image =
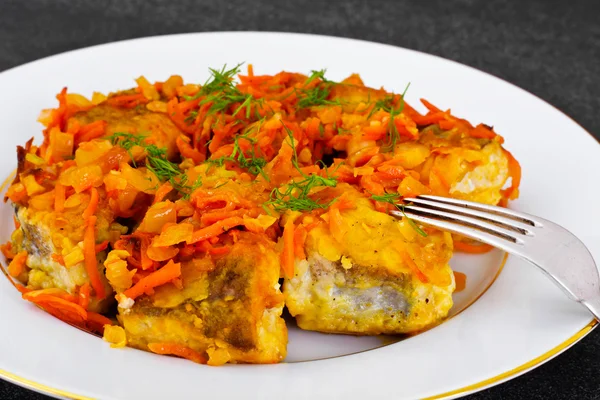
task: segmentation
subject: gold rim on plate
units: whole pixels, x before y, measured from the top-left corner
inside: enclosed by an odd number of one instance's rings
[[[593,320],[587,325],[574,335],[562,343],[538,357],[515,368],[483,381],[457,389],[440,394],[425,398],[422,400],[437,400],[459,395],[464,395],[477,390],[485,388],[517,376],[547,361],[566,350],[589,334],[593,329],[597,327],[597,321]],[[0,369],[0,377],[15,384],[44,393],[55,395],[71,399],[82,400],[90,400],[94,398],[79,395],[62,390],[47,386]]]

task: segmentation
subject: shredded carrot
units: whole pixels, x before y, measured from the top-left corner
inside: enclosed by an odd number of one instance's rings
[[[294,235],[295,227],[294,223],[292,219],[287,221],[284,227],[283,234],[283,249],[281,255],[281,267],[286,276],[290,278],[294,276],[294,265],[295,261],[294,252]]]
[[[196,363],[202,364],[206,364],[208,361],[206,357],[200,353],[188,347],[182,345],[171,343],[149,343],[148,346],[149,350],[156,354],[165,355],[172,355],[183,358],[187,359]]]
[[[28,254],[26,251],[21,251],[12,259],[8,266],[8,273],[13,277],[17,278],[25,271]]]
[[[163,201],[166,195],[170,193],[174,188],[173,187],[169,182],[165,182],[158,188],[155,194],[155,197],[153,201],[153,204]]]
[[[98,253],[103,251],[107,249],[109,243],[108,240],[106,240],[99,244],[97,244],[95,245],[95,249],[96,253]]]
[[[176,144],[180,152],[183,157],[188,158],[194,161],[194,163],[198,164],[205,160],[205,155],[191,146],[190,143],[183,139],[180,135],[176,140]]]
[[[63,256],[59,254],[53,253],[51,256],[52,259],[56,262],[63,266],[65,266],[64,256],[63,258]]]
[[[482,254],[491,251],[494,247],[490,245],[481,243],[482,244],[471,244],[459,241],[454,241],[454,249],[463,252],[474,254]]]
[[[201,216],[201,222],[204,224],[209,225],[213,224],[218,221],[234,217],[242,217],[249,214],[249,211],[245,209],[238,209],[240,210],[226,211],[215,211],[206,213]]]
[[[14,216],[13,215],[13,219],[15,230],[19,229],[21,225],[17,218]]]
[[[193,232],[191,240],[186,243],[191,244],[217,236],[225,232],[234,227],[239,225],[243,225],[244,221],[241,217],[231,217],[219,221],[207,227],[198,230]]]
[[[110,319],[100,314],[93,312],[87,311],[86,326],[90,331],[96,332],[103,335],[105,325],[111,325],[114,323]]]
[[[169,282],[181,275],[181,263],[174,263],[171,259],[168,263],[156,271],[143,278],[130,288],[123,293],[129,298],[134,299],[145,293],[148,290]]]
[[[78,303],[83,309],[87,310],[89,305],[91,292],[91,288],[90,284],[86,282],[85,284],[80,287],[78,297]]]
[[[55,297],[60,298],[66,301],[76,303],[78,299],[73,295],[60,288],[49,288],[43,289],[31,290],[27,291],[25,296],[22,297],[30,301],[33,298],[41,296],[51,296]]]
[[[339,209],[337,208],[331,207],[329,213],[328,211],[329,217],[329,228],[331,233],[333,237],[340,241],[342,240],[347,231],[342,217]]]
[[[417,277],[421,282],[425,283],[429,282],[427,276],[423,273],[415,262],[412,258],[407,252],[403,251],[401,251],[402,258],[405,263]]]
[[[107,122],[103,120],[98,120],[86,125],[82,126],[78,131],[75,137],[75,146],[77,146],[81,143],[89,141],[104,136]]]
[[[228,247],[222,246],[224,247],[211,247],[208,251],[209,254],[219,256],[226,254],[230,251],[230,248]]]
[[[107,99],[106,104],[118,107],[129,108],[133,108],[140,104],[144,104],[148,102],[148,99],[141,93],[130,95],[118,95]]]
[[[102,300],[105,296],[105,288],[99,274],[95,248],[95,230],[96,216],[90,215],[87,220],[84,236],[83,245],[84,258],[86,270],[96,297]]]
[[[470,135],[474,137],[481,138],[493,139],[496,135],[494,131],[482,124],[478,124],[474,129],[469,132]]]
[[[10,260],[14,258],[16,256],[15,255],[12,250],[12,244],[9,240],[8,242],[2,245],[0,245],[0,250],[7,260]]]
[[[46,294],[42,294],[35,296],[31,296],[32,292],[23,294],[23,298],[32,302],[39,306],[52,315],[66,322],[81,326],[84,325],[88,315],[86,311],[79,305],[75,303],[53,295]]]
[[[296,227],[294,234],[294,252],[295,258],[301,260],[307,258],[304,250],[305,243],[307,236],[307,232],[306,228],[302,225]]]
[[[98,204],[99,200],[99,196],[98,191],[96,188],[92,187],[91,189],[90,196],[90,200],[88,205],[86,209],[84,210],[83,215],[84,220],[88,219],[91,216],[95,214]]]
[[[20,284],[16,283],[14,283],[11,279],[11,282],[20,293],[24,294],[29,292],[33,290],[31,289],[30,289]]]

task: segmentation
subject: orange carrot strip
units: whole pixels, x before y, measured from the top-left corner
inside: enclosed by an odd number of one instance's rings
[[[486,244],[471,244],[463,242],[458,241],[454,241],[454,249],[463,252],[474,254],[482,254],[491,251],[494,247],[490,245]]]
[[[78,303],[83,309],[87,310],[90,300],[91,288],[90,284],[86,282],[79,290],[78,299]]]
[[[20,223],[14,215],[13,218],[13,219],[15,230],[20,228],[21,224]]]
[[[105,289],[100,277],[99,271],[98,271],[95,247],[95,225],[97,217],[91,214],[87,219],[86,227],[84,232],[83,249],[85,265],[86,269],[91,285],[95,292],[96,298],[103,299],[105,296]]]
[[[193,233],[191,241],[188,242],[188,244],[192,244],[200,241],[215,237],[238,225],[243,225],[244,222],[242,218],[238,217],[232,217],[224,219],[204,228],[199,229]]]
[[[342,196],[331,206],[336,208],[339,210],[351,209],[355,209],[356,207],[353,200],[349,198],[346,194],[342,194]]]
[[[428,279],[419,268],[418,266],[407,252],[403,251],[401,251],[402,259],[421,282],[426,283],[428,282]]]
[[[91,141],[92,140],[104,136],[107,122],[103,120],[98,120],[86,125],[82,126],[77,133],[74,141],[76,146],[83,142]]]
[[[120,95],[112,97],[106,100],[106,104],[118,107],[131,108],[138,106],[136,105],[147,103],[148,101],[142,93],[130,95]]]
[[[23,299],[30,300],[35,297],[44,296],[50,296],[60,298],[69,302],[77,303],[77,299],[74,295],[70,294],[64,290],[57,288],[50,288],[46,289],[30,290],[24,294]]]
[[[12,259],[8,266],[8,272],[11,276],[16,278],[20,275],[25,271],[26,263],[28,255],[27,251],[21,251]]]
[[[295,258],[302,260],[306,258],[306,255],[304,249],[306,239],[307,235],[307,231],[305,227],[301,225],[301,226],[296,227],[294,234],[294,252]]]
[[[51,253],[51,258],[56,262],[63,266],[65,266],[65,264],[63,256],[59,254],[53,253],[52,255]]]
[[[166,182],[160,186],[157,190],[155,194],[155,197],[153,201],[153,204],[163,201],[164,197],[174,189],[172,185],[168,182]]]
[[[496,133],[482,124],[479,124],[472,130],[469,133],[470,136],[478,138],[484,138],[493,139],[496,135]]]
[[[107,249],[109,243],[108,240],[106,240],[101,243],[96,245],[95,244],[95,249],[96,253],[98,253],[102,251],[106,250],[106,247]]]
[[[0,250],[7,260],[10,260],[14,258],[16,256],[15,255],[12,250],[12,244],[10,241],[2,245],[0,245]]]
[[[29,292],[33,290],[31,289],[30,289],[20,284],[16,283],[14,283],[11,279],[11,282],[20,293],[24,294]]]
[[[205,159],[205,155],[200,152],[191,146],[191,144],[186,141],[180,136],[176,140],[176,145],[180,152],[183,157],[191,159],[197,164],[202,163]]]
[[[84,220],[88,219],[91,216],[95,214],[97,207],[99,199],[99,197],[98,192],[96,188],[92,187],[91,190],[91,194],[89,203],[86,209],[84,210],[83,215]]]
[[[347,230],[344,225],[344,221],[343,220],[339,209],[332,206],[328,212],[329,216],[329,228],[332,236],[341,240],[345,234]]]
[[[124,292],[125,296],[134,299],[145,293],[148,290],[166,283],[181,276],[181,263],[174,263],[171,259],[168,263],[156,271],[141,279],[133,286]]]
[[[208,361],[206,357],[200,353],[188,347],[182,345],[171,343],[149,343],[148,348],[154,353],[162,355],[172,355],[190,360],[191,361],[201,364],[206,364]]]
[[[425,107],[431,112],[441,112],[441,110],[433,105],[431,103],[424,99],[420,99],[420,100]]]
[[[89,330],[103,334],[104,330],[104,325],[111,325],[114,323],[110,319],[100,314],[93,312],[88,311],[87,314],[86,325]]]
[[[203,214],[201,217],[201,222],[204,224],[209,225],[213,224],[218,221],[233,217],[241,217],[246,214],[248,214],[248,210],[242,209],[237,210],[227,211],[221,211],[221,210]]]
[[[214,248],[212,247],[208,250],[209,254],[214,255],[222,255],[227,254],[230,250],[230,248],[228,247],[222,246],[224,247],[218,247]]]
[[[284,225],[283,236],[283,250],[281,254],[281,265],[282,269],[287,277],[289,278],[293,277],[294,273],[294,264],[295,260],[294,253],[294,237],[295,225],[291,219]]]
[[[87,318],[87,312],[82,307],[75,303],[53,295],[46,294],[42,294],[35,296],[30,295],[36,291],[34,291],[23,294],[23,298],[36,304],[52,315],[66,322],[80,325],[84,323]]]
[[[54,208],[57,213],[61,213],[64,211],[65,195],[65,186],[57,182],[55,186]]]

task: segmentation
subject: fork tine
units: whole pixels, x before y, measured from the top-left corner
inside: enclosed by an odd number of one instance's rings
[[[432,218],[442,219],[451,222],[453,222],[464,225],[471,228],[482,230],[488,233],[512,242],[519,244],[523,244],[522,235],[514,231],[506,229],[494,224],[488,223],[478,219],[458,214],[425,208],[417,206],[408,205],[403,207],[404,211],[408,210],[414,213],[423,215]]]
[[[519,233],[532,236],[534,235],[533,226],[511,218],[504,217],[499,214],[493,214],[489,212],[483,212],[470,208],[457,206],[450,204],[437,201],[428,200],[423,198],[418,197],[416,198],[406,198],[404,201],[418,206],[430,208],[434,210],[446,211],[469,217],[474,217],[490,223],[498,224],[500,226],[507,229],[513,230]]]
[[[390,211],[391,214],[397,217],[402,217],[405,215],[412,220],[450,232],[474,239],[493,246],[510,253],[517,254],[517,255],[522,253],[522,246],[498,236],[473,228],[449,221],[414,213],[407,209],[404,214],[399,211]]]
[[[536,218],[528,214],[519,212],[505,208],[483,204],[469,201],[450,198],[446,197],[426,195],[420,195],[416,198],[433,201],[470,209],[486,212],[517,220],[529,225],[539,227],[544,225]],[[403,200],[407,202],[413,200],[413,198]]]

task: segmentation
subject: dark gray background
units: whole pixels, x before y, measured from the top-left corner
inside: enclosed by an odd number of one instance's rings
[[[312,2],[308,1],[228,0],[193,1],[144,0],[134,1],[123,0],[101,1],[0,0],[0,71],[49,55],[96,44],[137,37],[172,33],[229,30],[283,31],[315,33],[377,41],[431,53],[475,67],[518,85],[552,104],[570,116],[596,137],[600,139],[600,100],[597,93],[600,88],[600,0],[522,1],[455,1],[445,0]],[[470,397],[470,399],[600,399],[600,328],[566,353],[522,377]],[[0,399],[46,398],[0,380]]]

